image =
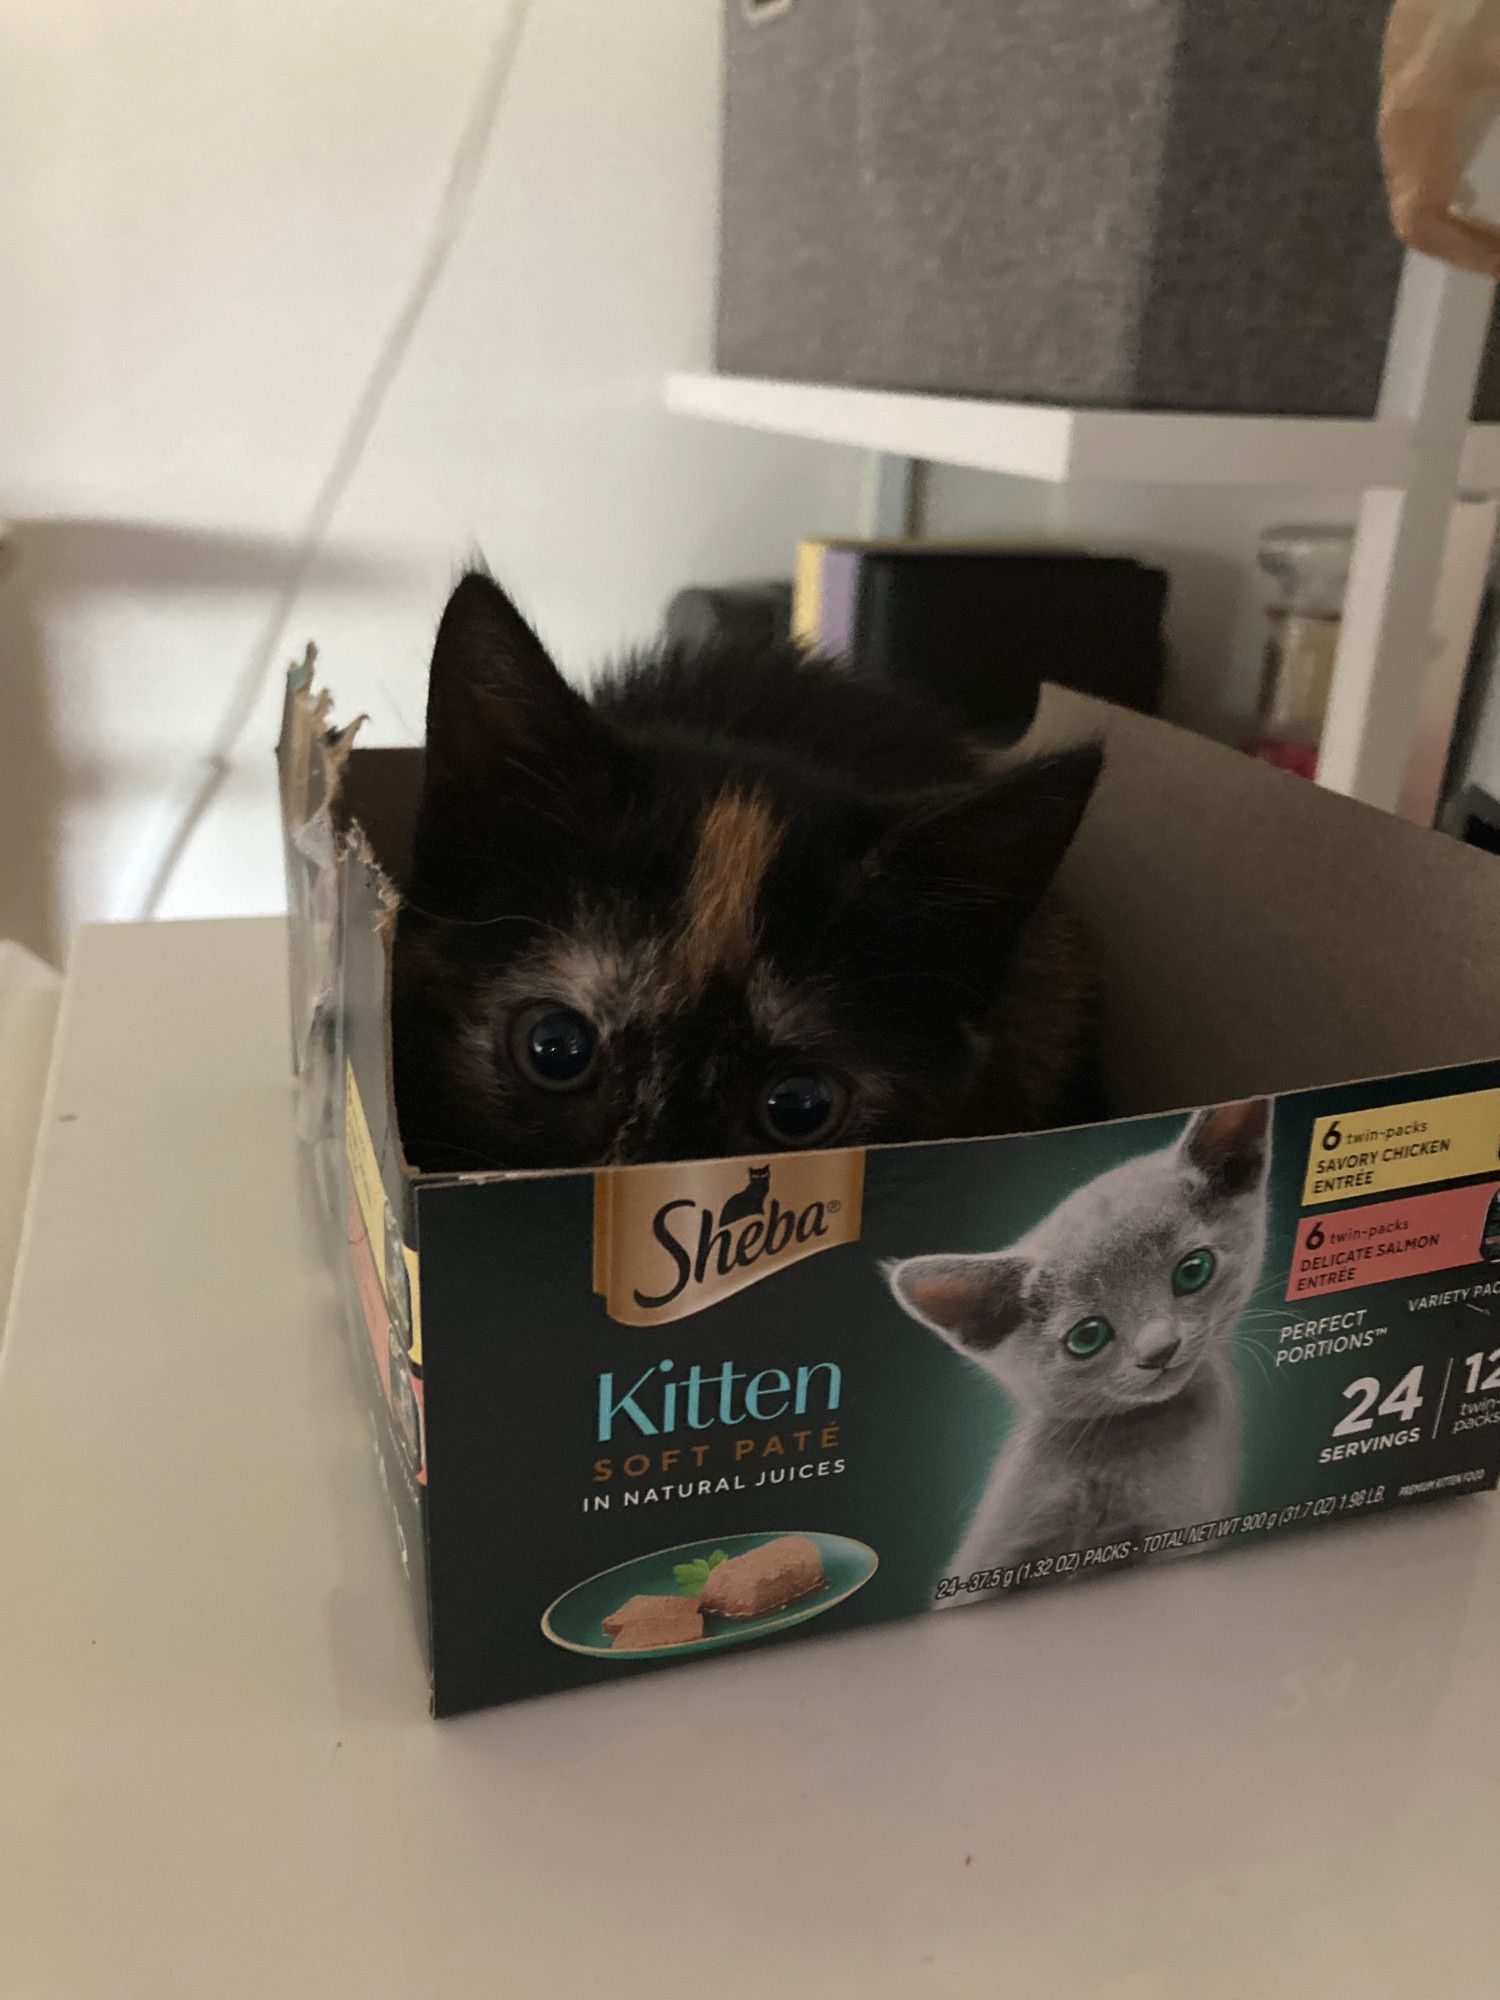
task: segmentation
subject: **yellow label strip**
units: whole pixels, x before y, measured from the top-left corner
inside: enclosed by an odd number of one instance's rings
[[[1303,1191],[1304,1206],[1494,1172],[1500,1159],[1500,1088],[1320,1117],[1314,1125]]]
[[[345,1127],[346,1149],[351,1176],[378,1273],[385,1284],[385,1205],[383,1188],[369,1128],[352,1064],[346,1064],[346,1106]]]

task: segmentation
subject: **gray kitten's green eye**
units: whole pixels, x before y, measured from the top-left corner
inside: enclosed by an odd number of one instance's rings
[[[1109,1322],[1101,1317],[1089,1317],[1075,1324],[1065,1336],[1063,1344],[1067,1352],[1075,1358],[1088,1360],[1099,1353],[1114,1339],[1114,1330]]]
[[[1205,1247],[1190,1252],[1180,1260],[1173,1271],[1172,1288],[1176,1296],[1185,1296],[1201,1290],[1215,1274],[1217,1260],[1212,1250]]]

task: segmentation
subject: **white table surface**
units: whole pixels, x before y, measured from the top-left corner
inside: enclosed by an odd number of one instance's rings
[[[14,1313],[0,1363],[0,2000],[369,2000],[794,1995],[1155,2000],[1496,2000],[1500,1838],[1500,1510],[1478,1498],[899,1626],[775,1649],[433,1724],[326,1279],[299,1219],[277,922],[94,929],[78,942]]]

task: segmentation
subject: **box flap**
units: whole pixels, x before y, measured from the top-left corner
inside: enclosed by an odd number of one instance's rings
[[[1272,769],[1190,732],[1048,688],[1036,730],[1024,748],[1101,733],[1106,745],[1106,772],[1064,870],[1064,888],[1087,922],[1099,952],[1107,996],[1106,1067],[1114,1104],[1124,1114],[1493,1058],[1500,1052],[1500,865],[1493,857]]]

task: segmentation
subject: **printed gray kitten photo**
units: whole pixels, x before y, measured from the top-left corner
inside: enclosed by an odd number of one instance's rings
[[[1122,1163],[1076,1191],[1012,1248],[987,1255],[925,1255],[891,1265],[886,1276],[900,1305],[999,1382],[1015,1406],[1013,1422],[969,1525],[945,1572],[961,1577],[1225,1517],[1233,1510],[1239,1471],[1240,1400],[1232,1334],[1258,1283],[1266,1238],[1271,1135],[1269,1101],[1258,1098],[1196,1113],[1174,1144]],[[978,1601],[978,1591],[939,1599],[940,1606]]]

